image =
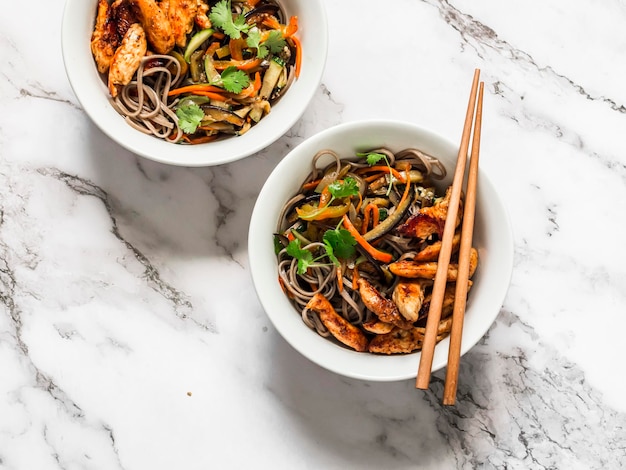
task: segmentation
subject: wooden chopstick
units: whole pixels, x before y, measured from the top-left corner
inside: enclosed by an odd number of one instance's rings
[[[451,255],[452,245],[462,188],[476,101],[476,94],[479,81],[480,69],[475,69],[474,76],[466,116],[453,179],[450,199],[443,233],[441,249],[438,259],[438,266],[434,282],[427,320],[426,327],[421,353],[419,367],[416,379],[416,388],[427,390],[429,386],[437,334],[437,328],[440,320],[446,283],[447,273]]]
[[[468,287],[470,263],[470,254],[472,243],[475,214],[476,194],[480,145],[480,138],[482,122],[482,108],[484,84],[482,81],[479,86],[478,99],[474,127],[464,210],[459,257],[459,265],[455,293],[447,368],[444,388],[443,405],[454,405],[456,398],[459,368],[462,334]]]

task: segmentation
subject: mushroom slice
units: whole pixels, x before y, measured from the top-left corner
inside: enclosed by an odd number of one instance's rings
[[[338,314],[328,300],[321,293],[316,293],[307,304],[306,308],[311,310],[317,313],[321,321],[331,334],[340,342],[360,352],[366,351],[368,346],[368,339],[359,328],[353,325]]]

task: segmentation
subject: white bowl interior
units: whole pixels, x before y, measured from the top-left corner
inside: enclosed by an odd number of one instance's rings
[[[308,139],[292,150],[277,166],[268,178],[257,199],[252,216],[249,231],[249,255],[252,278],[261,304],[279,333],[298,351],[310,360],[327,369],[345,376],[374,381],[388,381],[408,379],[416,376],[420,357],[419,352],[407,355],[382,356],[352,351],[321,337],[307,327],[277,283],[277,262],[273,249],[273,234],[276,229],[277,217],[284,203],[295,193],[310,170],[311,159],[316,152],[325,148],[333,149],[343,158],[377,147],[386,147],[396,152],[408,147],[417,147],[439,158],[449,171],[444,185],[450,184],[459,146],[433,133],[414,124],[391,121],[364,121],[346,123],[326,130]],[[462,355],[480,340],[498,315],[509,285],[513,262],[513,239],[507,213],[493,186],[483,171],[479,173],[474,239],[474,246],[479,250],[479,265],[468,300],[462,338]],[[444,367],[447,362],[449,339],[445,339],[436,346],[433,361],[433,371]]]
[[[82,107],[98,127],[108,136],[133,153],[163,163],[185,166],[209,166],[225,163],[243,158],[263,149],[285,134],[303,114],[320,83],[326,62],[328,43],[328,35],[326,14],[321,0],[280,0],[288,16],[297,14],[299,22],[298,34],[303,47],[302,71],[299,77],[267,116],[244,135],[206,144],[196,145],[175,145],[142,133],[130,127],[108,102],[108,91],[96,68],[90,49],[90,41],[96,14],[97,0],[66,0],[62,28],[62,46],[65,68],[71,85]]]

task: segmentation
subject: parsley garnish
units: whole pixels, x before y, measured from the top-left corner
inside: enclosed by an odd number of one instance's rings
[[[203,111],[197,104],[193,103],[194,104],[185,105],[181,106],[176,109],[176,114],[179,120],[178,124],[182,131],[187,134],[191,134],[195,133],[204,115]]]
[[[343,198],[359,194],[359,188],[357,182],[354,178],[350,177],[346,177],[343,182],[335,181],[327,186],[331,195],[331,200],[328,204],[335,198]]]
[[[323,240],[328,257],[332,260],[335,265],[339,266],[340,264],[337,258],[348,259],[354,256],[356,252],[355,246],[357,242],[347,229],[340,228],[341,222],[335,229],[326,231],[323,236]]]
[[[234,39],[240,38],[242,32],[247,33],[250,27],[246,22],[244,15],[233,15],[231,8],[231,0],[220,0],[211,10],[209,17],[213,25],[221,29],[229,36]]]
[[[291,241],[286,248],[287,254],[291,256],[297,260],[297,271],[299,275],[304,274],[307,270],[314,262],[312,253],[308,250],[301,248],[301,244],[300,239],[296,238]]]
[[[245,88],[249,85],[250,81],[249,76],[244,72],[240,70],[233,66],[229,66],[222,72],[221,77],[221,84],[227,91],[238,94]]]
[[[355,246],[357,243],[353,236],[345,229],[341,228],[341,221],[336,228],[327,230],[323,236],[323,240],[326,253],[314,259],[311,251],[302,248],[300,239],[295,238],[286,246],[286,253],[290,256],[297,260],[297,273],[301,275],[305,273],[309,267],[315,266],[319,266],[318,261],[326,256],[336,265],[340,265],[338,258],[347,259],[353,257],[356,252]]]
[[[331,197],[327,203],[323,207],[319,207],[306,213],[306,216],[300,216],[306,220],[312,220],[330,208],[332,203],[337,199],[350,197],[359,194],[359,189],[357,181],[351,177],[347,177],[342,181],[335,181],[327,186]]]
[[[366,160],[369,166],[373,166],[380,162],[380,160],[385,160],[386,165],[389,169],[389,185],[386,194],[388,197],[392,188],[392,184],[394,179],[390,163],[386,155],[381,153],[372,152],[370,153],[357,153],[357,156],[362,157],[366,157]]]
[[[286,44],[286,42],[280,31],[276,30],[272,30],[265,41],[261,42],[261,35],[258,28],[254,27],[249,31],[246,39],[247,45],[251,48],[257,48],[257,58],[265,58],[270,52],[274,54],[280,53]]]

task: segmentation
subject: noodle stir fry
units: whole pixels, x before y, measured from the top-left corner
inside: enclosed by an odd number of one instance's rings
[[[195,144],[209,142],[225,136],[242,135],[265,116],[298,76],[301,68],[302,48],[297,36],[298,22],[295,16],[288,18],[276,0],[222,0],[218,1],[190,0],[99,0],[95,26],[91,41],[91,49],[99,72],[105,74],[113,106],[133,128],[171,142]]]
[[[313,169],[295,196],[282,208],[274,241],[278,262],[279,282],[307,326],[322,336],[333,338],[342,344],[357,351],[384,354],[408,353],[421,349],[432,289],[450,195],[450,188],[443,194],[437,194],[433,181],[445,178],[445,168],[437,159],[417,149],[408,148],[395,154],[385,147],[357,154],[355,158],[343,159],[332,150],[324,150],[313,156]],[[447,284],[437,342],[450,333],[458,261],[453,258],[448,269]],[[460,218],[459,214],[452,252],[457,253],[460,242]],[[330,156],[335,161],[322,170],[317,170],[317,160]],[[477,251],[472,248],[470,278],[478,264]]]

